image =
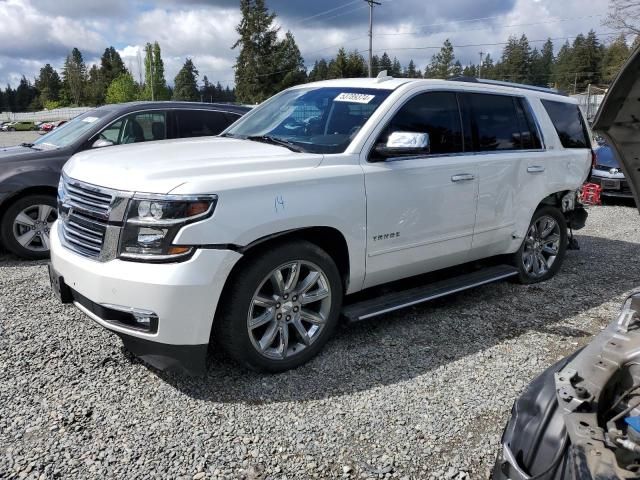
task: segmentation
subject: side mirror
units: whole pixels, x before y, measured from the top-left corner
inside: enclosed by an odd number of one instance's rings
[[[106,139],[101,138],[97,140],[92,144],[92,148],[100,148],[114,145],[114,143]]]
[[[399,156],[407,156],[427,154],[430,152],[430,141],[428,133],[408,132],[398,131],[390,134],[386,144],[380,144],[376,146],[375,150],[378,155],[384,158]]]

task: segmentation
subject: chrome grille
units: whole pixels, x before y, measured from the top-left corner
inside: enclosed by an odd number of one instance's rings
[[[58,197],[59,214],[62,240],[66,247],[80,254],[88,257],[97,258],[101,256],[107,232],[109,219],[115,195],[108,190],[67,178],[63,176],[60,183]]]

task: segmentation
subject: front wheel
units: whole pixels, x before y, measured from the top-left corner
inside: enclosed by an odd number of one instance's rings
[[[56,201],[55,197],[47,195],[29,195],[19,199],[7,209],[0,225],[0,236],[5,247],[17,256],[27,259],[44,259],[49,257],[50,237],[50,227],[57,218]]]
[[[512,262],[518,270],[518,279],[520,283],[529,284],[545,281],[554,276],[561,267],[566,253],[567,243],[567,228],[566,221],[563,215],[557,208],[549,207],[542,207],[535,212],[520,249],[512,256]]]
[[[331,336],[337,323],[343,296],[342,282],[336,265],[328,254],[312,243],[300,241],[285,244],[246,259],[243,266],[231,280],[214,332],[217,342],[233,358],[245,366],[257,371],[280,372],[295,368],[307,362],[319,352]]]

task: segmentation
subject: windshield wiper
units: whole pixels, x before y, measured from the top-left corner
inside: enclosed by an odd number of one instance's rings
[[[33,148],[34,144],[32,143],[31,143],[24,142],[20,144],[20,146],[28,148]]]
[[[260,136],[247,136],[246,139],[248,140],[261,142],[275,145],[282,146],[291,150],[295,152],[302,153],[306,151],[294,143],[290,141],[276,137],[268,135],[262,135]]]

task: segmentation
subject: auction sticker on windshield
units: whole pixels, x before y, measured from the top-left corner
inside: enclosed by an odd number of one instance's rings
[[[98,120],[98,117],[94,117],[90,116],[89,117],[85,117],[82,121],[88,123],[92,123]]]
[[[336,98],[335,96],[334,102],[347,102],[356,103],[367,104],[376,97],[375,95],[356,93],[340,93]]]

